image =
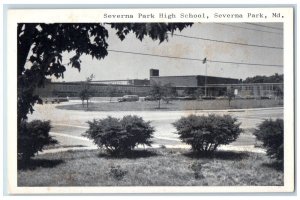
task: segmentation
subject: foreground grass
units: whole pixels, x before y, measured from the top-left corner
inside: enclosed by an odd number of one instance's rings
[[[102,111],[137,111],[160,110],[211,110],[233,109],[254,108],[260,108],[275,107],[282,106],[282,101],[278,100],[260,100],[244,99],[242,100],[232,100],[230,106],[229,105],[228,100],[206,100],[202,101],[194,100],[179,101],[179,100],[172,101],[168,103],[161,102],[161,107],[162,108],[158,109],[158,102],[154,101],[149,101],[127,102],[93,102],[89,103],[89,108],[83,107],[82,104],[66,105],[60,105],[56,107],[60,109],[75,110],[79,110]]]
[[[189,150],[179,149],[150,149],[148,150],[139,150],[135,151],[130,155],[120,158],[111,157],[99,150],[88,151],[60,152],[62,153],[40,155],[34,158],[26,168],[19,166],[18,175],[18,186],[236,186],[253,185],[266,186],[283,185],[283,173],[279,166],[273,163],[263,154],[228,152],[219,152],[210,156],[201,156],[192,154]]]

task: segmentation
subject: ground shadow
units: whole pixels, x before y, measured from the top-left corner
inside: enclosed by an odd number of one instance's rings
[[[63,145],[57,144],[55,145],[48,146],[44,149],[47,150],[51,149],[64,148],[71,148],[84,147],[88,147],[85,145]]]
[[[124,158],[133,159],[144,158],[156,156],[160,155],[156,152],[147,150],[133,150],[131,151],[130,151],[120,155],[116,154],[109,153],[105,151],[100,151],[102,152],[98,153],[98,157],[105,158],[112,158],[110,159],[121,158],[119,159]]]
[[[240,160],[245,159],[249,157],[249,155],[247,152],[243,152],[225,151],[205,152],[191,152],[193,151],[189,152],[183,153],[183,155],[192,158],[197,158],[195,159],[202,158],[207,158],[211,159],[213,158],[223,160]]]
[[[18,161],[18,170],[33,170],[39,167],[46,168],[53,168],[60,164],[64,163],[64,161],[60,159],[55,159],[51,160],[45,159],[30,159],[30,160],[26,162],[19,160]]]
[[[278,171],[283,171],[284,169],[284,163],[280,161],[274,161],[270,163],[262,163],[262,166],[265,167],[277,170]]]

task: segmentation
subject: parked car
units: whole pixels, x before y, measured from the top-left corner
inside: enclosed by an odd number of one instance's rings
[[[138,101],[139,100],[139,96],[137,95],[126,95],[120,98],[118,98],[118,102],[125,102],[128,101],[126,102],[134,101]]]
[[[42,98],[42,101],[47,104],[48,103],[53,103],[51,104],[65,102],[69,101],[68,98],[62,97],[48,97],[46,98]]]
[[[262,96],[259,98],[263,100],[264,99],[271,99],[271,96]]]

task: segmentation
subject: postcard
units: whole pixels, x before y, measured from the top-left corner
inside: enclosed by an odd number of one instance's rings
[[[294,7],[271,7],[257,8],[246,7],[236,8],[165,8],[83,9],[9,9],[7,15],[7,68],[6,94],[7,112],[6,137],[8,141],[7,150],[7,170],[9,194],[50,194],[157,193],[193,193],[294,192],[294,135]]]

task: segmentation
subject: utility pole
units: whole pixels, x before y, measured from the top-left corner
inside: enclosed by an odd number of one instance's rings
[[[205,98],[207,95],[207,60],[206,56],[203,60],[203,64],[205,64],[205,86],[204,84],[205,88]]]

